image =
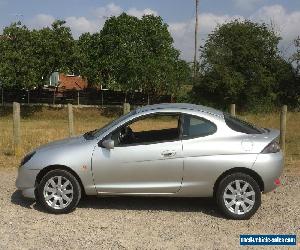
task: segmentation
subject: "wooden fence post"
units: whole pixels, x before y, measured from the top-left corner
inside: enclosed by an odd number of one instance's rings
[[[20,150],[21,139],[20,122],[20,104],[16,102],[13,102],[13,148],[15,156]]]
[[[69,135],[70,137],[74,135],[74,122],[73,111],[72,104],[68,104],[68,115],[69,131]]]
[[[285,149],[286,149],[285,145],[286,129],[287,110],[287,105],[284,105],[281,110],[280,119],[280,146],[282,150],[283,154],[285,154]]]
[[[128,103],[124,103],[123,106],[123,114],[126,114],[130,112],[130,104]]]
[[[79,107],[80,103],[80,93],[81,92],[77,91],[77,104]]]
[[[236,105],[234,104],[230,104],[230,114],[233,116],[237,115],[236,114]]]

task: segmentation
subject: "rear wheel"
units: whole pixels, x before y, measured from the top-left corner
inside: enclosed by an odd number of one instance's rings
[[[75,209],[81,197],[81,189],[80,185],[75,177],[67,171],[58,169],[49,172],[44,176],[38,186],[37,191],[37,200],[48,212],[56,214],[69,213]]]
[[[218,187],[216,197],[218,205],[220,209],[228,218],[235,219],[249,219],[257,211],[261,204],[261,192],[259,186],[255,180],[250,176],[246,174],[240,173],[235,173],[225,177],[220,183]]]

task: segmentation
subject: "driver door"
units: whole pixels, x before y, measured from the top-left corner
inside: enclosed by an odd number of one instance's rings
[[[171,194],[177,192],[181,187],[183,172],[182,143],[180,139],[180,114],[168,114],[160,113],[160,114],[144,116],[116,130],[109,135],[105,139],[109,138],[113,140],[115,144],[114,149],[108,149],[104,147],[96,147],[92,160],[93,171],[96,188],[98,193],[113,194],[159,194],[157,193]]]

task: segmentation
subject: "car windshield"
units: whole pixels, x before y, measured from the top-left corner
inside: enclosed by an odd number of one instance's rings
[[[131,116],[135,114],[136,112],[136,110],[131,111],[131,112],[121,116],[120,117],[105,125],[104,127],[90,131],[88,132],[83,135],[85,139],[90,140],[95,138],[99,136],[103,133],[107,131],[114,126]]]

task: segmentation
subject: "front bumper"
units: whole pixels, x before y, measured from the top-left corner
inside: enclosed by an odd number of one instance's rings
[[[22,191],[22,195],[27,198],[35,199],[35,193],[34,195],[36,177],[40,171],[41,170],[35,170],[26,168],[26,167],[23,166],[19,168],[17,177],[16,184],[17,189]]]
[[[276,182],[276,181],[280,176],[283,170],[284,162],[282,153],[281,151],[277,153],[263,154],[259,154],[252,168],[252,169],[260,175],[264,184],[264,194],[273,190],[277,187]]]

